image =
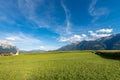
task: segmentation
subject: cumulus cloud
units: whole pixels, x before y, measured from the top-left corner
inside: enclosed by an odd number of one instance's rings
[[[74,35],[70,37],[66,38],[67,37],[61,37],[59,41],[60,42],[72,42],[81,41],[87,39],[87,35],[83,34],[81,35]]]
[[[74,35],[70,37],[61,37],[59,40],[59,42],[77,42],[78,41],[89,40],[87,41],[91,40],[98,39],[98,38],[110,36],[112,31],[114,30],[112,29],[107,29],[109,28],[105,29],[101,29],[94,31],[90,30],[92,31],[87,31],[90,33],[86,35],[87,34],[78,35]],[[89,35],[89,36],[88,37],[88,35]]]
[[[4,46],[5,48],[9,46],[14,46],[16,45],[12,43],[4,40],[0,40],[0,46]]]
[[[110,34],[100,33],[99,35],[98,33],[91,31],[89,31],[90,35],[95,38],[97,38],[104,37],[112,35]]]
[[[99,29],[101,30],[97,30],[96,32],[103,33],[110,33],[114,30],[112,29]]]
[[[94,31],[96,32],[92,31],[89,31],[91,37],[92,35],[93,39],[99,38],[103,37],[110,36],[112,31],[114,30],[112,29],[101,29],[99,30]]]

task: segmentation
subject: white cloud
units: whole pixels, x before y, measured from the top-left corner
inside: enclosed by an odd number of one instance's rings
[[[6,40],[9,40],[14,41],[16,39],[13,37],[6,37]]]
[[[40,46],[41,51],[42,50],[45,50],[46,49],[45,46]]]
[[[44,0],[33,0],[35,1],[31,0],[18,0],[18,5],[21,12],[21,13],[25,15],[25,17],[32,18],[30,17],[35,17],[35,10],[39,3],[40,6],[42,4]]]
[[[26,35],[22,33],[18,33],[17,35],[13,34],[9,34],[11,35],[7,34],[5,38],[5,39],[11,41],[18,43],[26,43],[24,42],[29,43],[37,43],[41,42],[41,41],[29,35]]]
[[[94,16],[94,14],[93,14],[95,6],[97,2],[97,0],[92,0],[91,4],[90,2],[89,11],[90,15]]]
[[[97,21],[101,16],[105,16],[106,15],[110,13],[108,12],[110,12],[108,8],[104,7],[102,7],[96,8],[96,3],[97,5],[98,0],[92,0],[92,2],[91,2],[88,10],[91,16],[93,16],[95,18],[91,21],[93,22]]]
[[[67,34],[71,34],[73,32],[70,31],[71,27],[70,17],[70,13],[68,9],[64,3],[63,0],[61,1],[61,5],[64,10],[66,17],[66,32]]]
[[[112,29],[99,29],[101,30],[97,30],[96,32],[103,33],[110,33],[114,30]]]
[[[94,38],[93,39],[104,37],[112,35],[110,33],[114,30],[112,29],[101,29],[99,30],[94,31],[96,32],[90,31],[89,30],[90,35]]]
[[[4,40],[0,40],[0,46],[8,47],[9,46],[16,46],[12,43]]]
[[[81,35],[74,35],[68,38],[64,37],[61,37],[59,41],[60,42],[72,42],[81,41],[87,39],[87,35],[83,34]]]
[[[31,49],[34,50],[32,49],[37,50],[39,50],[37,49],[42,50],[48,51],[51,50],[55,50],[59,48],[61,46],[54,46],[50,45],[52,46],[48,45],[44,45],[43,47],[43,45],[36,48]]]
[[[23,15],[25,18],[26,16],[26,20],[27,19],[34,25],[41,28],[41,27],[44,28],[48,28],[50,24],[51,21],[55,21],[53,20],[52,19],[49,14],[52,10],[51,9],[51,8],[48,4],[49,7],[47,8],[50,8],[50,9],[43,12],[42,11],[43,14],[42,15],[44,14],[45,16],[41,16],[40,14],[38,15],[39,14],[35,11],[37,10],[39,11],[41,9],[38,10],[38,6],[40,6],[45,7],[41,4],[44,4],[44,0],[18,0],[18,3],[19,9]]]
[[[87,31],[90,33],[86,35],[87,34],[78,35],[74,35],[70,37],[60,37],[59,42],[74,42],[86,40],[89,41],[90,40],[94,40],[99,38],[104,37],[110,36],[112,31],[113,31],[113,29],[109,29],[108,28],[104,29],[100,29],[95,31]]]
[[[64,21],[60,24],[58,23],[59,19],[58,17],[52,15],[55,13],[55,12],[57,8],[56,9],[55,2],[53,1],[50,2],[52,3],[48,3],[47,6],[45,6],[46,4],[44,0],[18,0],[18,3],[19,9],[23,16],[25,16],[26,19],[31,22],[32,25],[36,27],[37,25],[37,28],[41,28],[41,27],[50,29],[51,30],[61,35],[62,34],[70,35],[72,34],[71,27],[72,25],[70,20],[71,16],[70,12],[63,0],[60,1],[60,6],[62,7],[65,14],[65,19],[66,17],[65,21]],[[42,11],[43,9],[41,8],[44,8],[44,11]],[[37,10],[38,12],[36,12]],[[37,13],[39,12],[39,14]]]
[[[40,48],[40,46],[42,43],[41,44],[42,41],[41,40],[34,37],[33,36],[21,33],[16,33],[18,34],[13,33],[13,34],[8,33],[4,33],[4,35],[2,32],[2,35],[0,39],[0,40],[5,41],[6,41],[10,42],[14,44],[20,49],[25,50],[29,50],[33,49]]]
[[[94,16],[103,16],[109,13],[109,12],[108,8],[98,8],[94,10],[93,15]]]

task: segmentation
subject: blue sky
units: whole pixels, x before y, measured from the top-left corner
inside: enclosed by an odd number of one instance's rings
[[[120,0],[0,0],[0,32],[1,36],[0,37],[0,41],[6,41],[14,43],[17,47],[23,50],[42,49],[47,50],[51,50],[56,49],[62,46],[70,43],[73,42],[85,40],[89,40],[96,39],[102,37],[108,36],[112,34],[116,34],[120,32],[120,8],[119,6]]]

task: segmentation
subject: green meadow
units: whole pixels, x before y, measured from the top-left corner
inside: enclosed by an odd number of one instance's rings
[[[95,54],[90,51],[70,51],[66,52],[53,52],[35,53],[29,53],[21,54],[17,56],[0,56],[0,80],[120,80],[120,60],[112,59],[105,58]]]

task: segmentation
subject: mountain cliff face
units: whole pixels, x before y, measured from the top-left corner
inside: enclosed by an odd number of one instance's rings
[[[17,50],[16,46],[11,43],[5,41],[1,41],[0,44],[0,54],[7,53],[11,53],[16,54]]]
[[[103,37],[96,40],[88,41],[83,41],[75,43],[70,44],[62,47],[57,50],[120,50],[120,34],[115,34],[117,35],[112,35],[107,37]]]

